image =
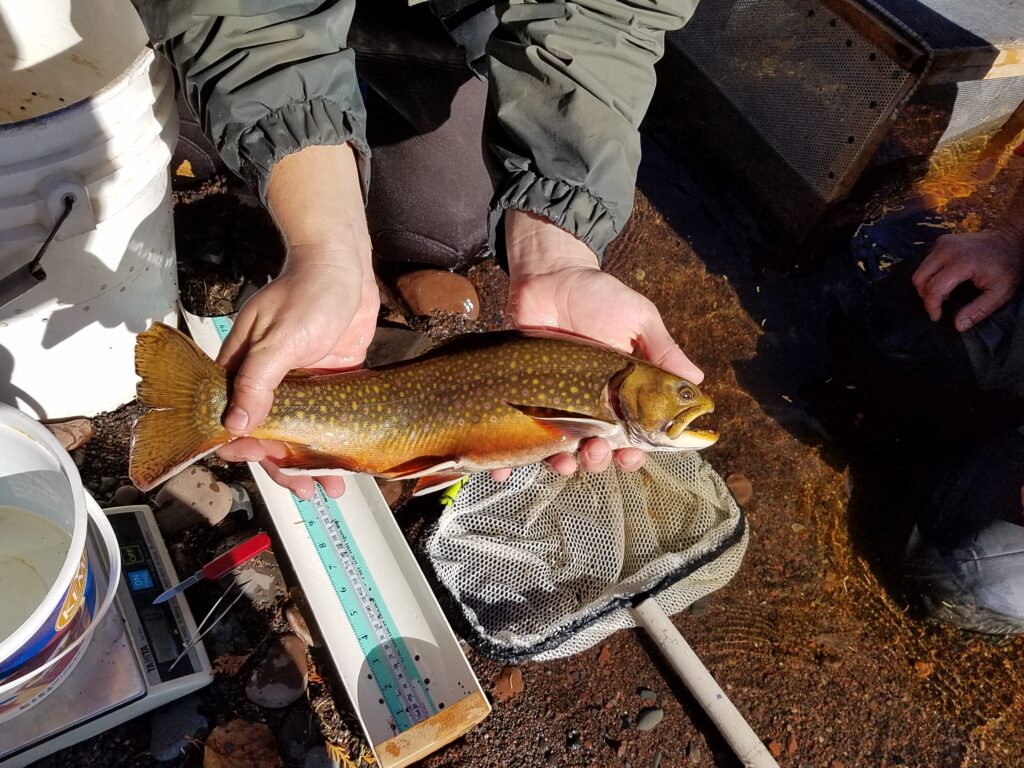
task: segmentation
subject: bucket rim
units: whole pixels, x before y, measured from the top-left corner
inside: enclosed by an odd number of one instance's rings
[[[17,629],[5,638],[0,638],[0,661],[6,660],[31,639],[64,598],[77,571],[85,550],[88,522],[84,488],[77,468],[70,456],[53,434],[43,424],[5,403],[0,403],[0,425],[21,433],[29,440],[38,444],[57,460],[70,485],[74,504],[73,527],[69,549],[64,562],[53,583],[37,607],[21,624]]]
[[[151,65],[157,55],[148,43],[143,45],[142,50],[129,65],[97,91],[85,97],[63,105],[51,111],[23,119],[0,124],[0,132],[12,131],[26,128],[30,129],[54,120],[66,117],[89,106],[94,108],[101,106],[110,100],[132,80],[139,71]]]

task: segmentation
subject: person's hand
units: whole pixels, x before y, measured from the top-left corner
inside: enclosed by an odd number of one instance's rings
[[[687,358],[667,330],[659,312],[651,301],[600,269],[596,256],[587,245],[541,217],[520,211],[509,211],[506,215],[506,237],[509,260],[510,286],[505,320],[514,328],[544,328],[563,331],[596,340],[627,353],[642,356],[657,365],[695,383],[702,382],[703,372]],[[549,458],[550,467],[559,473],[570,474],[576,470],[577,462],[587,471],[601,472],[614,460],[623,471],[635,471],[643,465],[644,453],[637,448],[623,448],[613,453],[607,441],[599,437],[582,442],[576,457],[566,452]],[[499,470],[492,474],[499,480],[508,476],[509,470]]]
[[[958,331],[964,332],[981,322],[1010,299],[1024,280],[1024,242],[1015,231],[1008,229],[996,229],[985,232],[944,235],[938,239],[934,248],[917,269],[911,279],[931,320],[938,321],[942,315],[942,305],[957,286],[969,280],[983,293],[956,314],[954,325]]]
[[[244,304],[217,359],[231,374],[231,401],[223,421],[228,431],[241,437],[217,451],[227,461],[258,461],[274,480],[301,498],[311,498],[318,480],[328,495],[339,496],[345,491],[342,477],[331,475],[316,477],[282,474],[278,461],[288,453],[284,444],[246,437],[262,423],[271,408],[275,389],[288,372],[297,368],[343,370],[360,367],[374,333],[379,307],[379,295],[372,269],[370,247],[354,155],[347,145],[328,147],[310,147],[281,160],[272,172],[266,198],[289,250],[281,274]]]

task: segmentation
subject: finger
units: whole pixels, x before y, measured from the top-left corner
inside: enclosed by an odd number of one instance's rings
[[[490,474],[492,479],[496,482],[500,483],[503,482],[509,478],[512,472],[512,468],[504,468],[500,469],[492,470]]]
[[[989,289],[961,310],[955,318],[955,328],[961,332],[967,331],[985,319],[1010,299],[1012,292],[1002,287]]]
[[[952,236],[944,235],[937,240],[933,249],[917,268],[912,276],[912,282],[923,299],[923,290],[928,281],[944,267],[949,258],[949,254],[953,249],[949,247],[950,241],[946,239]]]
[[[224,461],[239,462],[261,461],[267,456],[262,442],[254,438],[243,437],[235,439],[220,448],[216,452]]]
[[[564,475],[571,475],[576,471],[577,467],[576,461],[572,454],[562,452],[551,457],[547,461],[550,468],[556,473]]]
[[[680,376],[696,384],[700,384],[704,377],[703,372],[686,356],[666,329],[661,317],[655,313],[654,317],[649,320],[642,329],[638,342],[642,354],[655,365]]]
[[[583,442],[578,452],[577,460],[582,468],[588,472],[602,472],[610,466],[612,459],[612,451],[608,441],[602,438],[592,438]]]
[[[281,472],[280,467],[270,457],[260,462],[261,465],[273,481],[292,492],[296,496],[301,499],[309,499],[314,495],[316,483],[313,477],[306,475],[287,475]]]
[[[290,350],[286,344],[275,348],[264,338],[249,348],[248,352],[229,384],[231,391],[231,403],[223,422],[226,429],[234,434],[243,435],[256,428],[267,417],[273,402],[274,390],[292,367],[287,355]]]
[[[332,498],[339,498],[345,493],[346,487],[345,482],[343,477],[335,475],[320,476],[315,478],[319,483],[323,489],[326,495]]]
[[[614,452],[615,461],[620,470],[626,472],[630,472],[638,470],[643,466],[645,460],[645,456],[644,452],[636,448],[624,448]]]
[[[955,262],[949,264],[929,280],[925,286],[922,298],[929,317],[934,321],[940,320],[942,313],[942,305],[949,296],[958,285],[970,279],[973,272],[971,265]]]

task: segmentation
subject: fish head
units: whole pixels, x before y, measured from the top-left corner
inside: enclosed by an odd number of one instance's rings
[[[645,450],[692,450],[708,447],[718,440],[718,434],[712,431],[691,429],[690,424],[697,418],[714,410],[713,401],[692,382],[651,365],[637,362],[624,371],[612,382],[610,394],[624,429],[632,444]]]

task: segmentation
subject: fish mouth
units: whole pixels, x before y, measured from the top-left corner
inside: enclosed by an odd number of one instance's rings
[[[714,405],[709,403],[705,406],[697,408],[690,407],[682,410],[669,422],[664,431],[672,447],[684,449],[697,449],[706,447],[715,443],[719,436],[717,432],[711,430],[695,429],[690,428],[691,423],[701,416],[714,411]]]

